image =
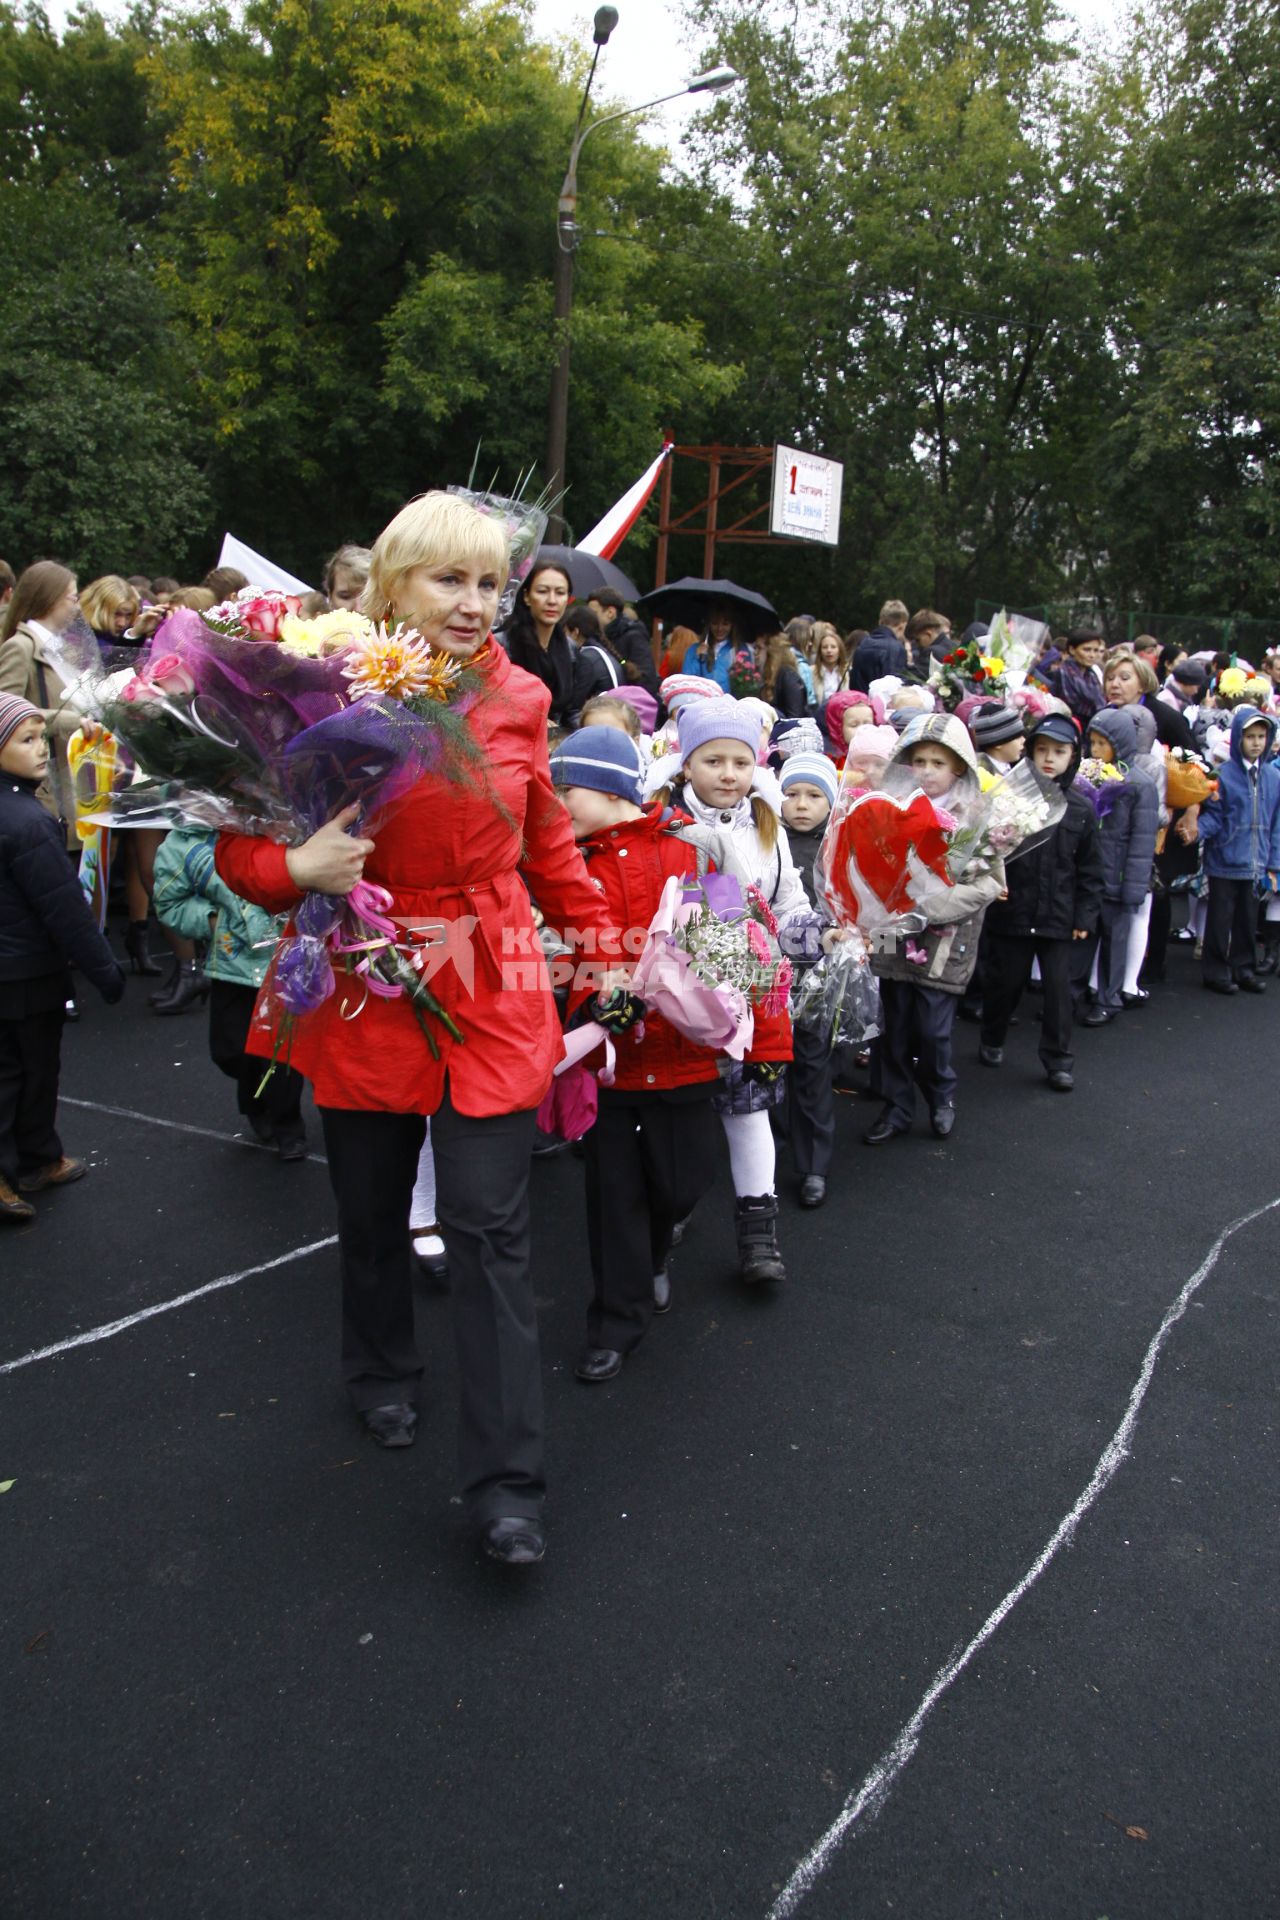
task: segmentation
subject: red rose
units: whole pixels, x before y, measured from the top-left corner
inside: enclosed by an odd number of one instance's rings
[[[986,670],[980,666],[973,669],[972,678],[976,681],[981,682],[987,678]]]

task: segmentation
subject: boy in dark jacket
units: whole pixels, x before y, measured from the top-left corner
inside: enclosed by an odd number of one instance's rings
[[[82,1163],[64,1155],[56,1124],[61,1035],[70,988],[68,961],[72,960],[112,1004],[122,999],[125,979],[85,900],[58,825],[35,796],[50,764],[45,719],[38,708],[16,695],[0,693],[0,1219],[30,1220],[36,1211],[25,1195],[75,1181],[87,1171]]]
[[[1073,1088],[1070,961],[1072,942],[1085,941],[1096,927],[1103,892],[1103,861],[1099,831],[1093,805],[1072,787],[1082,754],[1079,730],[1065,715],[1047,715],[1030,733],[1028,748],[1037,776],[1046,787],[1055,781],[1066,795],[1067,809],[1049,836],[1007,863],[1006,897],[989,906],[984,931],[984,994],[979,1059],[988,1067],[1000,1067],[1009,1023],[1030,977],[1033,959],[1038,961],[1044,990],[1039,1054],[1052,1089],[1065,1093]]]
[[[1144,766],[1138,726],[1132,707],[1107,707],[1097,711],[1088,723],[1088,746],[1091,757],[1117,765],[1125,777],[1100,789],[1105,808],[1100,817],[1104,878],[1100,925],[1096,1002],[1083,1017],[1084,1026],[1106,1025],[1122,1011],[1125,974],[1131,923],[1151,889],[1159,819],[1159,793],[1153,777]]]
[[[1255,894],[1267,886],[1274,893],[1280,873],[1280,768],[1269,759],[1276,732],[1276,723],[1251,706],[1240,706],[1232,716],[1229,757],[1219,771],[1217,795],[1201,805],[1199,831],[1209,889],[1201,974],[1206,988],[1225,994],[1265,991],[1265,983],[1257,976],[1254,932]]]

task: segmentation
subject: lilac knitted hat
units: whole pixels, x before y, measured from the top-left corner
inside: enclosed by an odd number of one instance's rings
[[[730,697],[707,701],[699,701],[682,709],[679,722],[679,745],[682,765],[696,749],[714,740],[727,739],[740,742],[750,748],[754,757],[758,752],[761,739],[761,724],[756,712],[750,710],[742,703]]]

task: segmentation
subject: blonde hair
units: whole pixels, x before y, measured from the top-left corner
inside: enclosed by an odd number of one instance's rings
[[[1138,656],[1128,647],[1116,648],[1106,656],[1103,672],[1104,691],[1108,679],[1116,667],[1127,662],[1133,666],[1144,693],[1156,693],[1159,687],[1158,678],[1150,663]]]
[[[341,568],[357,577],[363,584],[368,578],[371,557],[369,549],[354,543],[344,543],[330,557],[326,563],[323,576],[323,590],[325,597],[332,593],[335,582],[337,570]]]
[[[750,799],[752,818],[764,853],[771,854],[777,845],[779,822],[772,808],[759,794],[751,794]],[[681,806],[686,777],[683,767],[673,778],[672,782],[658,791],[653,797],[661,807]]]
[[[785,667],[798,674],[798,666],[794,649],[784,632],[768,638],[763,676],[764,699],[771,704],[779,674]]]
[[[131,620],[136,617],[141,605],[139,592],[122,576],[108,575],[93,581],[80,592],[80,608],[91,627],[101,632],[110,628],[119,609],[124,606],[129,607]]]
[[[484,514],[458,496],[435,490],[409,501],[378,536],[370,555],[369,573],[359,609],[373,620],[385,619],[390,612],[395,588],[406,573],[419,566],[437,566],[452,562],[494,571],[505,586],[509,567],[509,539],[503,522],[495,515]]]
[[[584,704],[580,713],[580,725],[589,725],[589,715],[607,715],[599,724],[610,724],[615,721],[621,721],[623,730],[627,731],[631,738],[638,741],[643,734],[639,715],[630,702],[608,694],[599,694],[591,697]]]
[[[173,608],[183,608],[201,613],[209,611],[218,603],[212,590],[202,586],[181,587],[167,597],[167,604]]]

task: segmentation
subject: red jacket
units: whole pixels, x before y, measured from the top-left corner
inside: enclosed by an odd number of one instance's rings
[[[579,844],[591,878],[602,890],[609,919],[621,931],[624,951],[637,958],[644,934],[657,910],[664,885],[670,876],[694,877],[698,869],[698,848],[677,837],[675,829],[690,825],[688,815],[653,804],[642,817],[590,835]],[[661,1015],[645,1015],[643,1030],[633,1028],[617,1037],[616,1087],[625,1091],[654,1091],[718,1080],[717,1054],[677,1033]],[[771,1018],[757,1011],[753,1045],[747,1057],[752,1061],[792,1059],[790,1021],[785,1011]],[[574,1012],[589,995],[589,989],[579,988],[570,998]],[[586,1063],[594,1068],[604,1063],[602,1050]]]
[[[474,790],[429,775],[372,833],[376,846],[365,865],[365,878],[393,894],[392,916],[440,935],[441,963],[427,983],[464,1032],[461,1046],[433,1021],[442,1056],[435,1062],[408,999],[362,998],[363,988],[338,969],[334,996],[295,1029],[289,1062],[309,1079],[321,1107],[432,1114],[442,1101],[445,1072],[456,1109],[477,1117],[534,1108],[545,1095],[561,1051],[561,1032],[521,872],[550,918],[612,944],[608,913],[576,850],[569,821],[551,786],[546,739],[549,691],[492,643],[474,666],[489,681],[469,720],[484,761],[485,788]],[[294,909],[301,897],[288,876],[284,848],[266,839],[224,833],[216,844],[217,871],[235,892],[275,913]],[[269,1054],[273,1037],[256,1021],[251,1051]]]

